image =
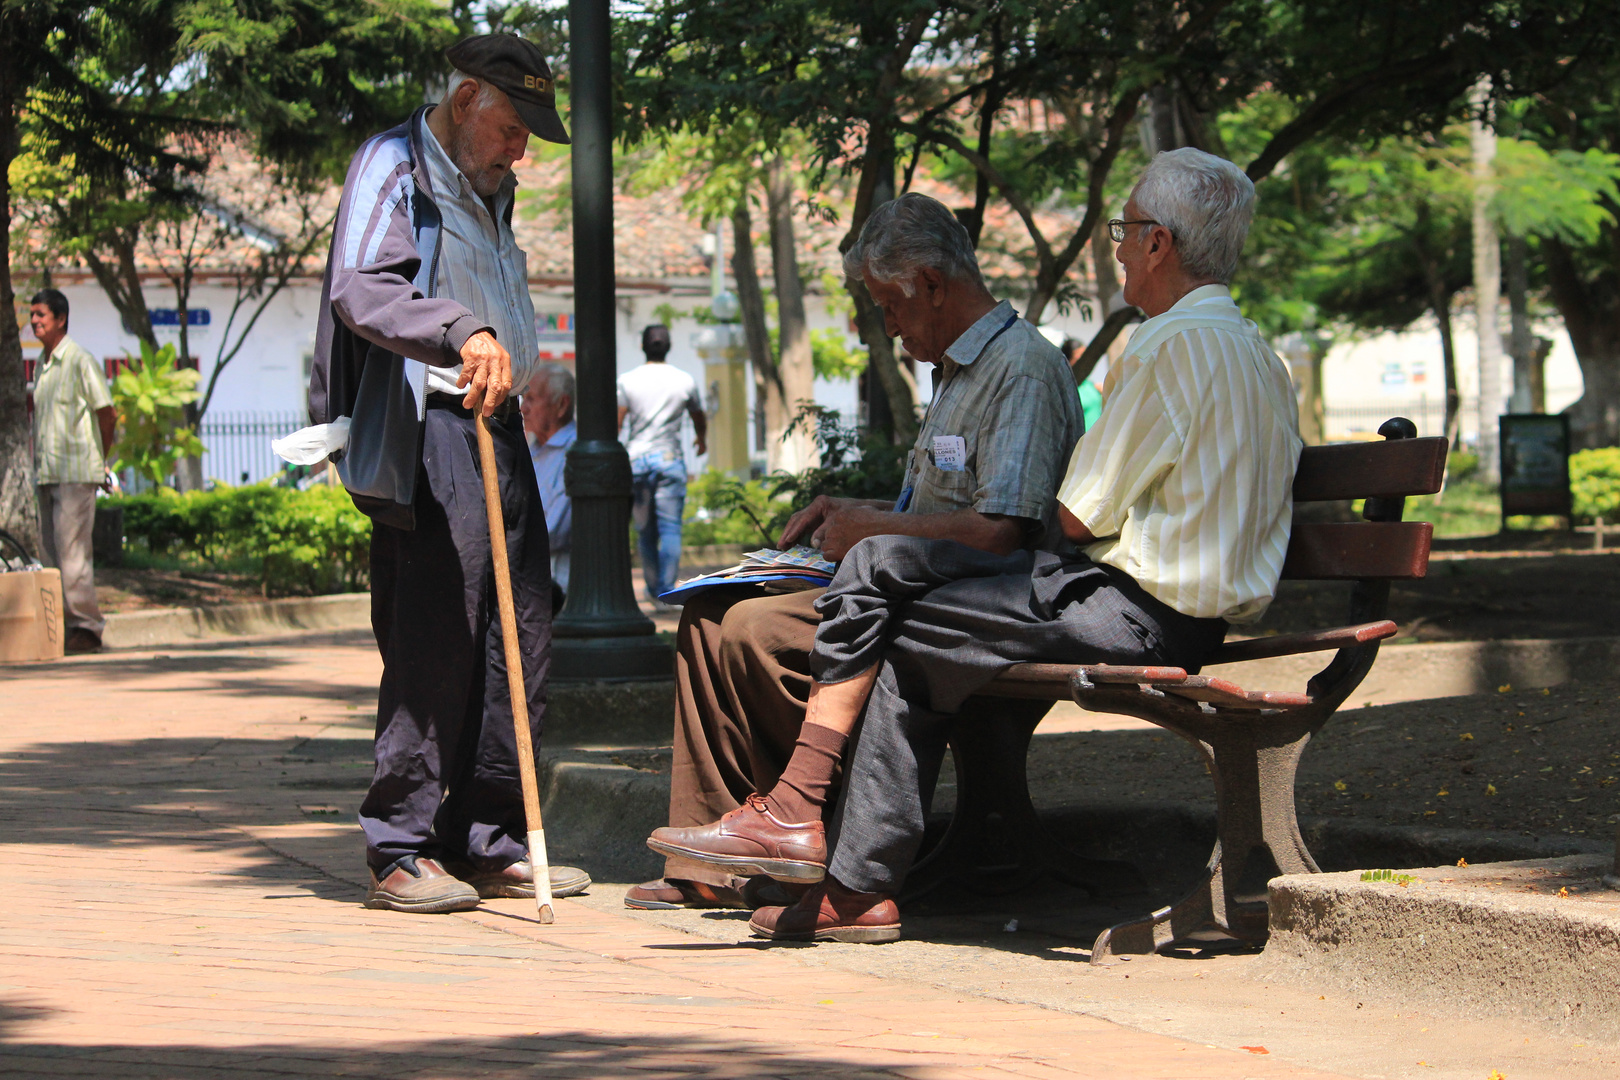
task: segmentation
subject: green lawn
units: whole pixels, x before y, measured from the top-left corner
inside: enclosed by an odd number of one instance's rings
[[[1473,478],[1449,481],[1445,491],[1438,495],[1409,498],[1406,505],[1404,520],[1429,522],[1433,524],[1436,538],[1455,538],[1493,536],[1501,530],[1500,498],[1496,488]],[[1562,530],[1565,526],[1564,518],[1555,516],[1515,516],[1508,519],[1507,525],[1510,530]]]

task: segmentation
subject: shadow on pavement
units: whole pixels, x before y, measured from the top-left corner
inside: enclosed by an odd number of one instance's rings
[[[690,1078],[758,1076],[791,1077],[899,1078],[937,1074],[937,1065],[872,1067],[853,1055],[804,1057],[765,1044],[718,1037],[605,1036],[573,1031],[500,1038],[401,1039],[387,1046],[324,1045],[316,1042],[266,1041],[229,1047],[186,1045],[182,1041],[164,1045],[104,1043],[65,1044],[24,1040],[27,1025],[48,1018],[49,1011],[22,1004],[0,1002],[0,1051],[8,1075],[137,1075],[189,1080],[226,1077],[353,1076],[399,1078],[422,1076],[549,1077],[681,1076]],[[650,1019],[671,1005],[735,1009],[744,1000],[732,998],[650,998],[643,1003]],[[320,1013],[322,1006],[270,1008],[260,1015],[264,1021],[295,1025],[300,1015]],[[230,1015],[228,1006],[222,1008],[222,1022],[254,1026]]]

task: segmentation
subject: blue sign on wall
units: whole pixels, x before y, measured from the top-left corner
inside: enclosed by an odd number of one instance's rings
[[[178,327],[180,323],[179,310],[164,308],[156,308],[149,311],[152,327]],[[211,311],[206,308],[191,308],[186,311],[186,325],[190,327],[208,326],[211,322]]]

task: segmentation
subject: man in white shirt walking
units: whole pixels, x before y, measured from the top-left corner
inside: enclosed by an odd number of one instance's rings
[[[572,371],[560,364],[548,362],[539,365],[527,388],[523,391],[520,408],[547,525],[553,582],[563,594],[568,590],[571,549],[572,506],[565,488],[564,471],[568,449],[578,440],[574,415],[576,381]]]
[[[673,587],[679,564],[687,478],[684,454],[680,442],[683,416],[689,415],[693,421],[696,454],[706,454],[706,418],[695,379],[665,362],[672,343],[668,328],[658,323],[644,329],[642,343],[647,362],[617,379],[618,416],[632,470],[633,518],[640,537],[640,552],[648,599],[657,605],[661,594]]]

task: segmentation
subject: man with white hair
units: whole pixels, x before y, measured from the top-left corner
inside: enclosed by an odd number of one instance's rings
[[[567,144],[549,68],[538,47],[512,34],[467,37],[445,53],[455,71],[441,100],[361,145],[345,181],[326,274],[310,391],[310,412],[317,425],[352,417],[347,443],[333,458],[357,506],[374,517],[371,549],[372,623],[382,659],[371,787],[359,810],[372,879],[366,906],[421,914],[465,910],[487,897],[534,895],[479,455],[474,416],[486,417],[494,444],[530,721],[537,743],[545,714],[552,606],[546,528],[519,417],[507,393],[529,380],[539,352],[524,256],[513,237],[514,164],[525,156],[531,134]],[[582,871],[552,866],[553,895],[573,895],[590,884]]]
[[[545,517],[549,541],[552,578],[560,592],[567,593],[570,572],[572,507],[563,482],[567,451],[577,440],[577,428],[574,420],[576,385],[574,373],[560,363],[547,362],[539,365],[523,394],[520,407]]]
[[[784,880],[817,881],[794,905],[761,908],[750,923],[757,935],[780,940],[888,941],[901,934],[894,898],[919,849],[929,797],[942,760],[946,722],[971,696],[1016,662],[1172,665],[1196,671],[1230,625],[1259,619],[1274,594],[1291,531],[1293,477],[1302,445],[1288,370],[1237,308],[1228,289],[1253,214],[1253,183],[1232,163],[1191,148],[1157,155],[1110,229],[1125,271],[1124,298],[1148,315],[1106,380],[1101,415],[1075,448],[1057,496],[1060,527],[1079,553],[1019,552],[1002,556],[939,540],[881,535],[854,545],[816,607],[822,617],[810,663],[815,679],[807,727],[846,733],[865,715],[846,773],[836,846],[828,862],[820,818],[772,816],[777,792],[754,797],[713,840],[663,837],[689,857],[738,872],[755,865]]]
[[[917,360],[933,365],[934,391],[896,501],[819,498],[787,522],[780,544],[813,543],[835,561],[863,538],[890,534],[953,540],[973,549],[1000,554],[1061,543],[1053,499],[1064,461],[1084,427],[1072,377],[1061,353],[1005,301],[997,301],[984,284],[968,232],[942,203],[910,192],[874,210],[844,262],[847,276],[860,277],[885,315],[887,328]],[[677,689],[670,825],[685,830],[711,826],[755,792],[786,784],[795,808],[822,805],[845,737],[804,723],[819,590],[769,596],[724,587],[687,600],[677,634]],[[674,854],[666,864],[665,878],[631,889],[625,901],[630,907],[741,906],[742,876]]]

